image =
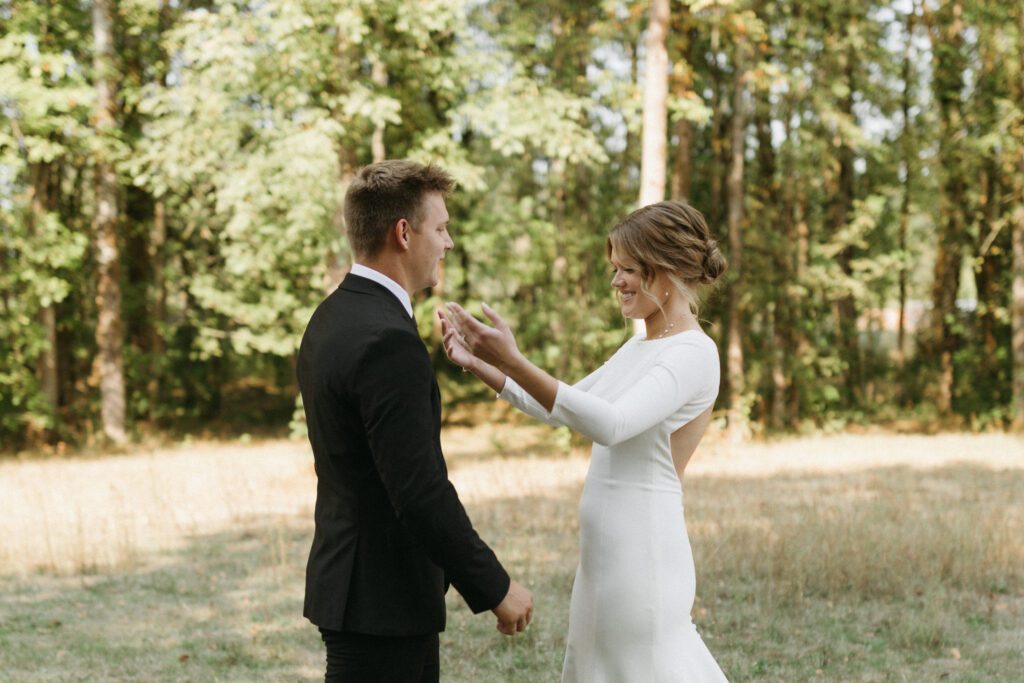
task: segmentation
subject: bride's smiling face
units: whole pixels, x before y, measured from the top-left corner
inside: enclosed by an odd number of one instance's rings
[[[609,258],[613,271],[611,285],[617,291],[620,304],[620,309],[624,317],[632,319],[646,319],[659,310],[658,303],[644,290],[640,264],[626,254],[620,253],[613,244]],[[663,277],[659,272],[653,279],[645,284],[648,292],[657,292],[663,290],[664,286],[659,287],[659,279]]]

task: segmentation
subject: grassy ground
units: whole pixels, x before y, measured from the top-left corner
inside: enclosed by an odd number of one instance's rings
[[[699,595],[693,618],[712,651],[732,681],[1024,681],[1024,442],[1000,435],[919,437],[874,435],[795,440],[734,448],[712,441],[698,452],[685,481],[687,519],[697,563]],[[82,460],[0,461],[0,679],[7,681],[293,681],[322,679],[322,647],[314,629],[301,618],[302,571],[310,537],[312,471],[304,444],[273,442],[256,444],[197,444],[164,451]],[[557,453],[544,444],[544,430],[477,430],[446,433],[451,474],[479,530],[515,575],[534,588],[536,619],[526,634],[510,640],[497,634],[490,616],[472,616],[456,595],[449,595],[449,628],[442,637],[443,681],[557,681],[564,643],[569,592],[576,561],[576,506],[586,463],[585,452]]]

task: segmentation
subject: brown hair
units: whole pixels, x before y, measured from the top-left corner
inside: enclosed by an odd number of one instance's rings
[[[344,215],[349,243],[356,257],[373,257],[383,248],[389,231],[400,219],[406,218],[418,232],[419,212],[426,194],[435,191],[447,196],[454,187],[455,181],[445,170],[431,164],[425,165],[409,160],[387,160],[361,168],[345,192]]]
[[[613,228],[607,239],[606,249],[609,257],[613,246],[619,253],[627,255],[639,264],[644,294],[651,295],[646,286],[659,270],[665,273],[696,315],[699,308],[698,286],[713,284],[726,269],[727,264],[701,213],[687,204],[679,201],[665,201],[643,207],[632,212]]]

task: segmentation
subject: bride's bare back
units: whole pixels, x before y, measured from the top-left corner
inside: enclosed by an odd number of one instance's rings
[[[702,438],[711,419],[712,407],[709,407],[702,413],[672,434],[670,438],[671,449],[674,466],[681,483],[684,471],[691,457]]]

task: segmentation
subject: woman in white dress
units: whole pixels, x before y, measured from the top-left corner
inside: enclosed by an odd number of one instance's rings
[[[552,425],[565,425],[593,440],[592,455],[580,503],[580,559],[571,596],[569,629],[562,681],[585,683],[721,682],[727,680],[693,626],[691,614],[695,593],[695,567],[685,525],[680,479],[687,462],[705,431],[719,388],[719,360],[716,345],[701,329],[697,317],[699,287],[713,283],[725,269],[725,262],[700,212],[681,202],[663,202],[635,210],[609,233],[606,253],[613,269],[612,287],[616,290],[624,317],[645,320],[646,334],[633,336],[598,369],[571,387],[529,362],[518,349],[508,325],[487,305],[483,310],[495,326],[484,325],[454,303],[441,318],[448,358],[475,374],[515,407]]]

